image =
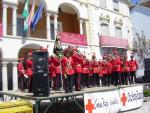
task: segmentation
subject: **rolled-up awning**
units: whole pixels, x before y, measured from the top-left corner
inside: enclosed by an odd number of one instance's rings
[[[59,35],[60,38],[63,43],[73,44],[74,45],[78,45],[87,46],[88,44],[87,43],[87,39],[86,35],[72,33],[64,32],[60,32]]]
[[[128,48],[129,46],[128,41],[125,39],[117,38],[106,36],[100,36],[100,43],[101,47],[110,47],[123,48]]]

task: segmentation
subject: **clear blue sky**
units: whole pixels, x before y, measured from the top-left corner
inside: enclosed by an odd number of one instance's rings
[[[137,2],[141,0],[139,0],[131,0],[131,3],[134,4],[139,3]]]

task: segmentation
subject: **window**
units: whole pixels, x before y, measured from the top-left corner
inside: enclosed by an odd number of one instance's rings
[[[113,8],[115,11],[119,11],[119,5],[117,0],[113,0]]]
[[[109,31],[108,24],[102,23],[101,26],[101,35],[105,36],[109,36]]]
[[[50,24],[51,28],[51,40],[55,40],[54,33],[54,21],[51,21],[51,26]],[[58,31],[62,31],[62,22],[58,22],[57,28],[58,26]]]
[[[24,18],[22,16],[18,16],[17,19],[17,36],[26,37],[27,35],[28,34],[24,32]]]
[[[101,7],[106,8],[106,0],[99,0],[100,6]]]
[[[116,30],[116,36],[114,37],[118,38],[122,38],[122,34],[121,27],[118,27],[117,25]]]

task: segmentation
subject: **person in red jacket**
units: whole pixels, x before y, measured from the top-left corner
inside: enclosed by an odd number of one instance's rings
[[[114,70],[114,79],[115,83],[114,84],[115,86],[120,85],[121,85],[121,70],[122,62],[119,56],[116,56],[116,57],[113,62]]]
[[[25,75],[25,70],[23,65],[23,61],[24,59],[23,58],[19,58],[19,61],[17,65],[18,76],[18,80],[19,88],[22,92],[24,89],[24,84],[26,83],[24,75]]]
[[[136,60],[134,60],[132,54],[131,56],[131,60],[129,61],[130,63],[130,72],[131,78],[131,82],[134,83],[136,82],[136,72],[138,68],[138,64]]]
[[[65,86],[64,89],[65,87],[65,92],[68,93],[72,93],[73,89],[73,82],[74,68],[73,69],[74,63],[73,59],[70,54],[71,53],[66,52],[68,53],[64,53],[64,58],[63,56],[61,63],[62,65],[62,69],[64,81]]]
[[[130,74],[130,63],[127,59],[127,55],[126,57],[125,55],[123,63],[123,68],[125,80],[125,84],[128,85],[128,81],[130,85],[131,84],[131,80],[130,77],[131,79]]]
[[[96,59],[95,52],[92,57],[91,63],[92,73],[92,86],[96,86],[99,87],[100,86],[100,82],[99,71],[99,64],[97,60],[96,62]]]
[[[89,76],[90,70],[90,63],[88,59],[87,59],[85,55],[83,58],[83,63],[82,67],[83,65],[82,69],[83,67],[82,72],[82,82],[81,83],[84,88],[86,86],[88,89],[90,86],[90,80]]]
[[[82,74],[81,76],[82,72],[82,68],[83,58],[82,57],[78,52],[77,48],[75,48],[73,49],[73,53],[72,57],[74,62],[75,76],[74,75],[75,79],[74,77],[75,81],[75,87],[76,91],[80,91],[81,89],[81,78]]]
[[[33,87],[32,89],[33,86],[32,82],[33,84],[33,67],[32,54],[30,51],[27,55],[26,64],[25,62],[26,66],[26,75],[27,75],[29,80],[28,81],[28,88],[29,92],[32,92]]]

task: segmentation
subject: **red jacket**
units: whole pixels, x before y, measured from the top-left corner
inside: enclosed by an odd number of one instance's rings
[[[74,67],[74,62],[72,58],[72,57],[67,58],[69,57],[63,57],[62,62],[62,69],[63,75],[69,75],[69,76],[74,74],[74,70],[73,65]]]
[[[99,66],[98,65],[99,69],[99,76],[102,77],[103,76],[103,72],[102,63],[101,61],[98,62]]]
[[[113,65],[114,65],[114,71],[119,72],[123,71],[120,69],[122,68],[122,64],[123,64],[120,58],[116,58]]]
[[[92,60],[91,63],[92,73],[99,73],[99,65],[98,61],[94,60]]]
[[[17,66],[18,74],[18,76],[24,76],[25,72],[23,65],[20,61]]]
[[[136,61],[137,60],[132,60],[128,61],[130,62],[130,71],[136,71],[138,69],[138,65]]]
[[[52,63],[53,63],[55,68],[56,74],[60,74],[61,73],[60,68],[60,59],[56,56],[55,55],[52,59]]]
[[[74,53],[72,56],[74,63],[75,74],[76,73],[82,73],[82,67],[83,59],[81,55],[77,54]]]
[[[103,75],[106,74],[104,75],[108,74],[108,62],[107,61],[103,61],[102,65]]]
[[[26,66],[27,70],[26,68],[26,73],[29,77],[33,75],[32,66],[33,68],[33,61],[29,59],[27,59],[26,62]]]
[[[125,72],[130,72],[130,62],[129,61],[125,61],[124,63],[123,70]]]
[[[82,73],[85,74],[89,74],[90,72],[90,63],[88,59],[83,59],[83,63],[82,67],[83,65]]]

